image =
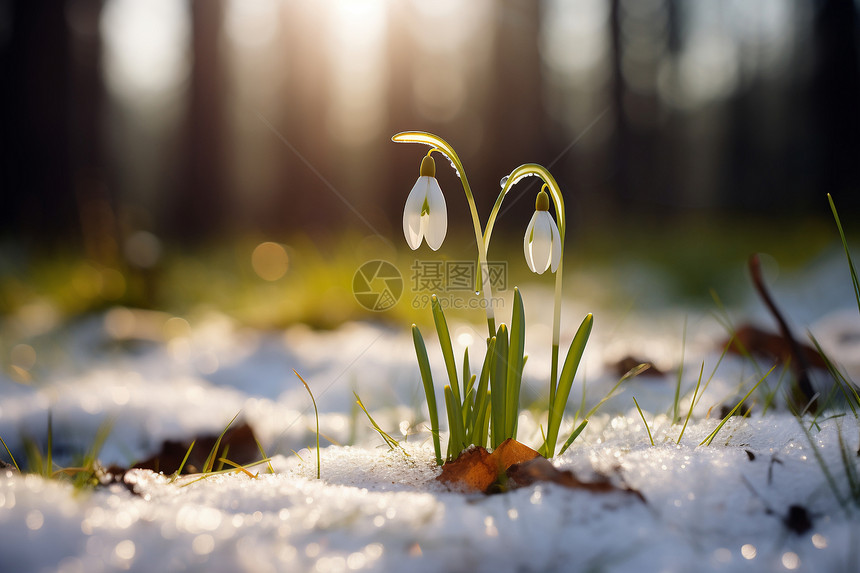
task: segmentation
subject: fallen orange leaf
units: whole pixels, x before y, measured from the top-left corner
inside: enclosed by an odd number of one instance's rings
[[[515,464],[519,464],[533,459],[541,455],[537,451],[513,439],[509,438],[503,442],[495,449],[491,455],[496,465],[499,474],[503,473],[510,467]]]
[[[463,451],[456,459],[445,463],[442,467],[442,472],[437,478],[451,489],[464,492],[499,493],[513,488],[529,486],[537,482],[549,482],[570,488],[583,489],[596,493],[607,493],[615,491],[623,491],[634,494],[644,501],[640,493],[634,490],[617,488],[605,478],[591,483],[581,481],[570,471],[557,469],[551,462],[531,448],[513,439],[509,439],[500,444],[491,454],[483,447],[473,447]]]
[[[478,446],[463,451],[456,459],[445,463],[442,467],[442,473],[436,478],[452,489],[467,492],[485,491],[498,479],[498,471],[495,462],[485,448]]]

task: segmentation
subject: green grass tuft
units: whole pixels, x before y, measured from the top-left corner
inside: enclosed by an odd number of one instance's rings
[[[217,455],[222,439],[232,424],[238,417],[241,412],[240,411],[230,420],[217,439],[206,460],[202,469],[202,473],[212,473],[214,469],[214,465],[217,460]]]

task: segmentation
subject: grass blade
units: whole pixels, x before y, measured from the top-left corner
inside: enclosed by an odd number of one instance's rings
[[[588,422],[588,419],[582,421],[579,425],[571,434],[562,447],[558,453],[559,456],[562,455],[582,432],[585,428]]]
[[[700,372],[691,402],[689,410],[678,438],[676,444],[680,444],[680,442],[684,434],[689,421],[692,414],[693,409],[696,403],[696,400],[703,376],[704,360],[700,369]],[[653,446],[653,439],[652,444]],[[650,431],[649,434],[650,437]]]
[[[267,460],[268,469],[270,474],[274,474],[275,472],[271,464],[270,459],[265,452],[263,447],[255,435],[255,442],[261,455],[264,460]]]
[[[179,467],[173,476],[177,477],[181,474],[183,469],[189,458],[191,452],[196,443],[196,440],[193,440],[186,452],[186,453]]]
[[[223,457],[218,459],[222,467],[225,463],[230,466],[236,470],[243,473],[252,479],[256,479],[257,476],[249,472],[246,467],[236,463],[226,458]]]
[[[570,345],[559,379],[557,390],[553,401],[550,405],[549,417],[547,427],[547,440],[545,444],[546,458],[553,457],[563,415],[574,379],[593,325],[593,316],[589,313],[582,322]]]
[[[858,279],[857,273],[851,257],[846,238],[841,224],[835,204],[830,194],[828,192],[827,196],[840,236],[847,259],[858,308],[860,311],[860,282]]]
[[[320,479],[321,474],[320,457],[320,439],[319,416],[316,401],[308,384],[296,370],[294,370],[295,375],[298,377],[306,389],[311,399],[315,411],[316,435],[316,446],[317,468],[317,479]]]
[[[241,471],[247,474],[251,477],[255,477],[248,472],[247,469],[263,463],[267,463],[271,461],[268,459],[261,460],[240,466],[229,460],[220,457],[219,461],[235,467],[228,468],[218,471],[214,471],[200,475],[194,479],[182,483],[179,487],[183,488],[204,480],[215,475],[234,473],[238,471]]]
[[[680,396],[680,390],[683,374],[686,345],[687,327],[687,318],[685,317],[683,329],[681,357],[679,365],[673,405],[672,425],[678,423],[680,416],[679,408]]]
[[[406,456],[410,455],[405,451],[398,441],[393,438],[381,428],[371,416],[358,395],[354,391],[354,395],[360,408],[365,414],[374,429],[383,439],[392,451],[396,447],[400,448]]]
[[[794,410],[794,415],[810,446],[810,448],[829,486],[840,506],[846,513],[849,517],[851,513],[848,502],[843,496],[820,451],[820,446],[814,441],[810,432],[806,427],[800,415]]]
[[[204,464],[202,471],[202,473],[209,473],[213,471],[214,464],[216,460],[217,453],[220,447],[221,442],[224,436],[232,424],[237,418],[241,412],[240,411],[230,420],[217,439]]]
[[[610,399],[621,384],[627,380],[637,376],[649,368],[650,368],[650,364],[644,363],[636,366],[623,375],[608,393],[594,406],[584,415],[586,419],[590,418],[604,403]]]
[[[53,471],[53,463],[52,459],[53,443],[52,416],[52,413],[49,409],[48,413],[47,442],[46,461],[44,471],[44,476],[50,477]]]
[[[699,445],[710,445],[716,436],[731,416],[733,416],[735,413],[746,400],[770,374],[775,369],[776,365],[774,365],[768,371],[747,393],[726,416],[725,416],[712,433],[707,436]]]
[[[639,414],[645,426],[649,439],[651,446],[655,446],[654,442],[653,437],[648,424],[645,418],[642,410],[634,395],[633,400]],[[691,408],[692,411],[692,405]]]
[[[439,433],[439,422],[437,404],[427,350],[422,336],[417,326],[413,324],[412,328],[413,340],[422,380],[430,418],[431,432],[437,464],[442,465],[441,447]]]
[[[826,354],[817,339],[813,336],[811,332],[807,332],[817,351],[823,360],[827,369],[841,391],[847,402],[855,418],[858,418],[858,409],[860,409],[860,396],[854,384],[845,377]]]
[[[12,462],[18,472],[21,473],[20,467],[11,452],[4,440],[0,436],[0,442],[4,447]]]
[[[230,444],[226,444],[223,450],[222,456],[218,458],[218,467],[213,471],[220,472],[223,468],[224,464],[224,460],[226,459],[229,454]]]

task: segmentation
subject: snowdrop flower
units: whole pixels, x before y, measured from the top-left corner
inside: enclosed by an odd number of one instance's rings
[[[406,240],[411,249],[416,250],[419,246],[424,238],[432,250],[439,250],[447,231],[447,212],[446,203],[440,187],[435,177],[435,162],[429,154],[421,161],[420,176],[410,192],[406,202],[403,217],[403,229]]]
[[[536,199],[536,210],[526,230],[524,241],[524,252],[527,263],[531,271],[541,275],[549,267],[552,273],[556,271],[560,262],[562,248],[559,230],[555,221],[549,213],[549,196],[545,191],[541,190]]]

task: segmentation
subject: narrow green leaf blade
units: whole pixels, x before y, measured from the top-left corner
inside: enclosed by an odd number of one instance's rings
[[[444,393],[449,422],[449,444],[448,451],[451,458],[455,457],[467,447],[461,416],[459,411],[459,407],[455,400],[452,389],[450,385],[444,386]]]
[[[442,466],[441,448],[439,434],[439,421],[437,404],[429,361],[425,343],[418,327],[413,324],[412,328],[413,340],[420,371],[429,413],[434,450],[436,456],[437,464]]]
[[[774,365],[747,393],[736,405],[722,420],[718,425],[699,445],[710,445],[716,436],[729,419],[730,419],[740,407],[758,387],[770,374],[775,369],[776,365]]]
[[[222,439],[230,427],[242,411],[236,413],[232,419],[228,423],[217,439],[204,464],[202,473],[208,473],[212,472],[216,460],[216,456],[221,444]]]
[[[519,408],[519,399],[524,361],[525,327],[525,320],[523,302],[519,290],[515,286],[510,335],[510,342],[508,350],[506,395],[505,436],[516,439]]]
[[[588,420],[586,419],[573,431],[560,450],[558,455],[562,455],[582,432],[585,428],[587,426]]]
[[[431,305],[433,317],[443,356],[453,396],[456,400],[458,407],[462,402],[459,391],[459,385],[455,361],[450,334],[441,304],[435,294],[431,296]]]
[[[494,364],[493,358],[495,352],[496,338],[492,337],[489,341],[476,393],[474,412],[472,419],[473,424],[468,437],[471,443],[478,445],[482,445],[487,443],[486,429],[482,434],[483,417],[491,400],[488,390],[490,374]]]
[[[827,196],[837,226],[844,249],[849,266],[850,273],[855,293],[858,309],[860,311],[860,281],[858,281],[858,276],[850,254],[847,242],[838,214],[835,204],[829,192]]]
[[[505,420],[506,414],[505,402],[506,394],[508,347],[508,332],[505,324],[501,324],[497,330],[495,350],[493,354],[493,366],[490,371],[491,401],[492,422],[491,427],[491,444],[494,449],[507,438],[505,434],[506,424]]]
[[[573,339],[569,348],[559,379],[558,386],[549,415],[547,430],[547,445],[546,450],[549,458],[553,457],[556,443],[563,415],[576,373],[593,326],[593,316],[589,313],[584,319]]]

